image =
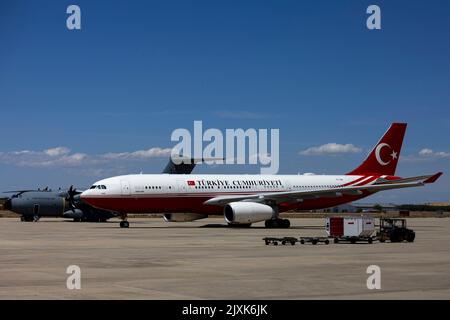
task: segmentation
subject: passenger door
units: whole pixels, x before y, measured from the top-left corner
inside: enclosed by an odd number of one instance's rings
[[[287,191],[292,191],[292,184],[290,180],[288,178],[285,182],[285,187]]]
[[[185,179],[177,179],[178,191],[178,192],[183,193],[187,192],[186,191],[186,183],[187,183]]]
[[[121,180],[121,183],[122,195],[130,195],[131,193],[129,181],[125,180]]]

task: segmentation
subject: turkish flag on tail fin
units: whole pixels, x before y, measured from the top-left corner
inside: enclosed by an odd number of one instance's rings
[[[400,154],[402,144],[407,125],[406,123],[393,123],[374,148],[362,164],[351,172],[347,173],[347,175],[394,175]]]

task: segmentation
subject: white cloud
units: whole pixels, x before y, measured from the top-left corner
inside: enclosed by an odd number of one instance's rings
[[[230,163],[241,164],[250,164],[265,163],[269,163],[271,160],[271,154],[269,153],[256,153],[254,154],[248,155],[246,154],[232,157],[218,158],[210,161],[213,162],[220,162],[227,163],[232,164]]]
[[[88,155],[83,153],[74,153],[76,154],[69,155],[65,155],[58,159],[58,163],[62,165],[68,165],[72,166],[75,165],[79,165],[83,163],[87,158],[88,160]]]
[[[427,148],[425,148],[419,151],[419,155],[424,157],[441,158],[450,158],[450,153],[448,152],[436,152],[431,149]]]
[[[146,159],[158,157],[169,157],[171,153],[171,148],[161,148],[157,147],[146,150],[140,150],[132,152],[116,153],[111,153],[96,155],[90,155],[83,153],[71,153],[70,149],[66,147],[56,147],[38,151],[32,151],[28,150],[5,152],[0,152],[0,163],[24,167],[71,167],[90,166],[101,165],[116,161],[127,159],[128,160],[133,160]]]
[[[155,147],[157,148],[153,148],[146,150],[140,150],[132,152],[116,153],[110,153],[104,154],[102,157],[106,159],[112,160],[119,159],[143,159],[159,157],[169,157],[171,154],[171,148],[163,148]]]
[[[45,150],[44,149],[44,153],[52,157],[54,157],[68,154],[69,152],[70,154],[70,149],[65,147],[55,147],[57,148],[52,148]]]
[[[29,154],[33,152],[29,150],[23,150],[21,151],[14,151],[13,154],[18,155]]]
[[[412,162],[421,163],[428,162],[441,159],[446,159],[450,158],[450,152],[441,152],[443,151],[436,152],[433,150],[429,148],[423,148],[416,154],[407,155],[400,157],[400,161],[405,162]]]
[[[356,153],[361,152],[362,149],[357,147],[352,144],[342,144],[332,143],[328,143],[323,145],[309,148],[299,152],[300,155],[312,156],[313,155],[331,155],[351,153]]]
[[[82,164],[89,157],[84,153],[67,154],[71,151],[67,148],[59,147],[40,151],[17,151],[0,153],[0,163],[11,165],[26,167],[39,167],[62,166],[77,166]]]

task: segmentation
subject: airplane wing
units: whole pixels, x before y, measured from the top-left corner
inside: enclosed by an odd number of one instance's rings
[[[29,189],[31,190],[19,190],[5,191],[2,193],[13,193],[17,195],[18,195],[28,192],[36,191],[37,190],[33,190]]]
[[[289,191],[281,192],[272,192],[248,195],[226,196],[215,197],[204,202],[205,205],[214,205],[223,206],[231,202],[243,201],[258,202],[262,202],[273,201],[277,203],[295,202],[299,202],[305,199],[330,198],[340,197],[346,195],[361,195],[364,191],[372,193],[385,190],[423,186],[428,183],[434,183],[442,174],[441,172],[434,175],[394,180],[396,182],[382,183],[376,183],[366,186],[357,186],[330,188],[315,190]],[[411,181],[407,179],[415,179]]]

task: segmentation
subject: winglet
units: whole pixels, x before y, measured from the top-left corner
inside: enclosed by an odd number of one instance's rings
[[[424,181],[424,183],[428,184],[429,183],[433,183],[438,180],[441,175],[443,174],[443,172],[439,172],[435,174]]]

